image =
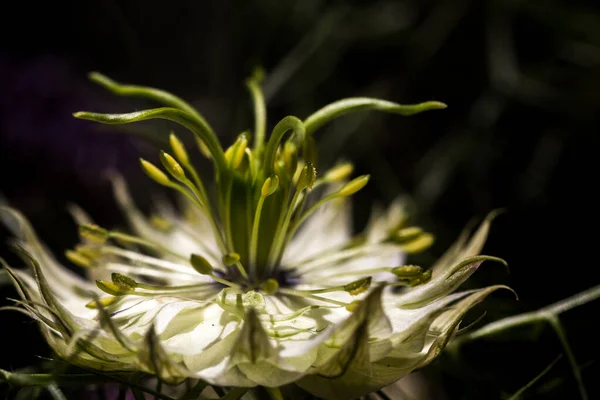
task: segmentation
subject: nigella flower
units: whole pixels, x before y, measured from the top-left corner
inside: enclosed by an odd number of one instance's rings
[[[274,388],[291,383],[324,398],[353,398],[383,387],[433,360],[457,331],[459,323],[469,309],[501,286],[453,293],[485,260],[503,261],[480,254],[492,217],[487,218],[470,239],[465,235],[431,268],[403,264],[405,254],[421,251],[431,244],[433,235],[407,225],[401,205],[395,202],[387,212],[375,213],[364,233],[352,236],[349,197],[368,183],[367,174],[350,180],[352,165],[342,163],[323,173],[317,173],[314,133],[320,126],[347,112],[372,109],[407,115],[445,106],[433,101],[409,106],[368,98],[353,98],[334,102],[303,120],[290,116],[277,123],[267,141],[265,133],[265,109],[258,78],[248,80],[256,115],[252,146],[249,133],[242,133],[228,149],[223,150],[210,126],[198,112],[182,100],[161,90],[118,84],[96,73],[91,78],[117,94],[142,96],[163,103],[166,107],[124,114],[75,113],[78,118],[113,124],[160,118],[177,122],[193,132],[204,155],[212,159],[216,184],[209,188],[191,162],[183,142],[171,133],[170,152],[159,153],[163,169],[143,159],[140,166],[151,179],[182,194],[181,213],[162,204],[160,213],[148,219],[136,208],[122,178],[112,176],[117,199],[131,225],[132,234],[97,227],[81,210],[73,210],[80,225],[81,244],[65,253],[72,262],[84,268],[93,280],[84,279],[60,265],[38,240],[32,228],[18,212],[5,207],[2,217],[18,236],[17,248],[31,267],[28,271],[6,266],[23,300],[16,302],[37,321],[46,340],[58,355],[77,365],[101,371],[143,371],[171,384],[193,377],[215,385],[240,388],[259,386]]]

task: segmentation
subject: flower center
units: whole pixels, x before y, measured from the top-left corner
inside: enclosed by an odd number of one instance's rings
[[[224,151],[215,133],[200,113],[180,98],[160,90],[130,85],[121,85],[99,74],[92,74],[91,79],[117,94],[145,97],[163,103],[165,107],[124,114],[101,114],[86,112],[75,113],[75,117],[110,124],[129,123],[158,118],[176,122],[193,132],[201,151],[214,165],[215,190],[210,197],[200,175],[191,162],[184,144],[172,133],[170,137],[171,154],[161,151],[160,160],[166,172],[146,160],[140,160],[142,168],[151,179],[182,194],[202,213],[209,226],[200,226],[202,230],[211,229],[221,258],[211,252],[212,264],[198,254],[182,257],[161,244],[95,227],[83,227],[83,234],[94,240],[105,241],[110,238],[147,248],[167,256],[167,260],[157,259],[115,247],[101,245],[98,250],[82,246],[66,253],[68,258],[79,265],[89,266],[104,253],[144,263],[157,279],[167,271],[188,274],[190,269],[170,260],[187,261],[199,272],[224,285],[248,290],[268,287],[270,291],[292,286],[292,275],[281,266],[286,246],[301,226],[313,213],[327,202],[351,195],[364,187],[369,179],[368,175],[358,177],[319,199],[310,198],[311,191],[322,184],[346,181],[352,172],[352,165],[343,164],[333,168],[317,179],[316,150],[312,134],[322,125],[348,112],[371,109],[406,115],[410,115],[431,109],[445,108],[444,103],[430,102],[413,105],[403,105],[370,98],[354,98],[337,101],[322,108],[302,121],[292,116],[285,117],[273,129],[270,137],[266,138],[266,107],[260,87],[261,74],[257,73],[247,81],[254,104],[255,123],[252,139],[249,133],[241,133],[232,145]],[[109,293],[125,293],[134,292],[141,295],[175,290],[194,291],[199,285],[188,285],[168,288],[139,283],[118,273],[111,282],[97,284]],[[349,284],[335,290],[357,291]],[[302,293],[295,291],[292,295],[315,296],[319,293]],[[365,288],[364,279],[359,281],[358,287]]]

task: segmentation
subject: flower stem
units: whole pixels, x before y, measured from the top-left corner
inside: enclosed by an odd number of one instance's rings
[[[265,387],[265,389],[269,395],[272,400],[283,400],[284,398],[279,388],[273,388]]]

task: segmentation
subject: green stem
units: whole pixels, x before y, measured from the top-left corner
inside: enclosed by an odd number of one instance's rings
[[[265,387],[265,389],[269,395],[272,400],[284,400],[284,398],[279,388],[273,388]]]
[[[551,370],[554,366],[560,359],[563,355],[560,355],[549,365],[540,373],[524,386],[521,388],[508,399],[506,400],[518,400],[523,393],[532,386]]]
[[[577,383],[581,399],[585,400],[589,399],[583,382],[578,364],[569,344],[565,333],[559,319],[559,315],[564,312],[592,301],[600,298],[600,284],[568,298],[536,311],[531,312],[507,318],[491,323],[476,331],[455,340],[456,345],[466,342],[498,334],[506,330],[523,325],[541,323],[548,323],[553,329],[558,337],[562,347],[566,355]]]
[[[502,319],[491,323],[475,331],[470,334],[458,339],[461,342],[474,340],[493,335],[512,328],[533,323],[546,322],[549,316],[559,315],[571,309],[600,298],[600,284],[566,299],[560,301],[536,311],[526,313]]]
[[[573,353],[569,343],[567,339],[566,334],[557,316],[553,316],[548,318],[548,322],[554,330],[560,341],[564,351],[570,364],[573,375],[577,383],[578,389],[582,400],[587,400],[588,396],[583,382],[579,366]]]
[[[15,373],[0,369],[0,382],[4,381],[11,385],[20,387],[43,386],[47,386],[53,384],[57,384],[61,386],[76,386],[88,384],[109,382],[112,379],[107,377],[102,377],[92,374],[39,374]]]
[[[237,400],[241,398],[249,389],[247,388],[233,388],[223,397],[221,397],[221,399],[226,400]]]

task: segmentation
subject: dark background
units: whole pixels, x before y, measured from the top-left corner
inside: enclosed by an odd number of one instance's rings
[[[153,106],[138,100],[117,98],[86,81],[86,73],[95,69],[120,81],[160,87],[191,101],[207,118],[225,143],[253,124],[250,101],[243,82],[257,64],[266,68],[269,126],[290,113],[302,118],[337,98],[362,95],[380,97],[402,103],[441,100],[450,108],[408,118],[374,113],[359,114],[339,120],[318,133],[324,165],[342,156],[356,163],[356,174],[371,173],[374,180],[357,198],[355,212],[359,227],[366,220],[371,203],[387,203],[398,195],[409,196],[415,221],[437,234],[434,248],[418,261],[429,262],[452,242],[468,221],[501,206],[508,211],[495,221],[485,253],[505,258],[510,263],[510,274],[496,266],[485,266],[468,283],[469,287],[504,282],[517,291],[520,301],[499,293],[486,301],[487,314],[479,326],[503,316],[533,310],[598,284],[596,201],[600,84],[600,7],[596,1],[519,0],[343,1],[128,1],[104,0],[95,2],[24,2],[3,4],[0,27],[0,194],[31,219],[39,234],[61,260],[63,250],[76,242],[76,231],[65,205],[77,202],[106,227],[122,224],[103,172],[115,167],[128,177],[140,203],[148,210],[150,197],[158,188],[140,173],[136,159],[141,155],[153,160],[171,125],[156,123],[110,129],[71,118],[71,113],[78,110],[126,112]],[[543,327],[537,330],[523,328],[497,339],[469,344],[460,350],[458,359],[444,356],[425,372],[452,399],[503,398],[528,382],[563,351],[552,330]],[[598,303],[586,305],[561,316],[591,399],[599,397],[598,384]],[[40,362],[36,356],[49,354],[32,322],[18,314],[3,312],[0,327],[0,368],[15,369]],[[564,356],[549,374],[525,393],[525,398],[577,398],[577,388]],[[16,261],[2,239],[1,256]],[[12,289],[3,289],[0,298],[16,296]]]

